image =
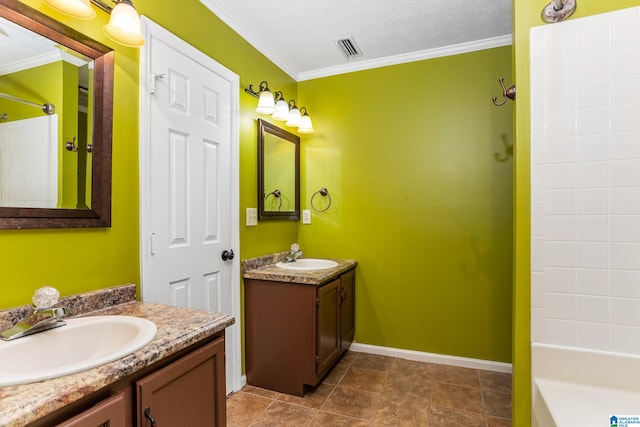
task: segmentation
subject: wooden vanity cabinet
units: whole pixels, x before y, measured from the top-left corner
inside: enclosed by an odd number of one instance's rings
[[[193,426],[204,427],[225,426],[226,384],[225,379],[224,340],[217,340],[162,369],[135,382],[137,401],[137,425],[153,427],[152,420],[159,426]]]
[[[216,338],[194,346],[131,375],[44,418],[37,421],[29,426],[86,427],[151,427],[174,426],[222,427],[226,425],[225,341],[223,331]],[[152,417],[156,424],[151,424]]]
[[[57,426],[60,427],[101,427],[105,426],[112,427],[127,427],[126,392],[119,392],[113,396],[104,400],[93,407],[62,423]]]
[[[307,386],[316,386],[353,341],[355,329],[355,270],[350,270],[324,284],[316,285],[269,281],[245,278],[245,356],[247,380],[248,384],[302,397]]]

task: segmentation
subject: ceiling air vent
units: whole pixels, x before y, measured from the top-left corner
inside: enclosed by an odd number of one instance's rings
[[[343,53],[348,59],[350,58],[362,56],[362,52],[357,45],[352,37],[348,37],[341,39],[337,40],[337,43],[340,49]]]

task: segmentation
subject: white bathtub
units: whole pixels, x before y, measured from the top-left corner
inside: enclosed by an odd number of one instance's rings
[[[610,426],[609,421],[612,416],[640,416],[640,357],[540,344],[532,344],[532,372],[533,382],[532,427],[595,427]],[[627,424],[627,427],[640,426],[639,424]]]

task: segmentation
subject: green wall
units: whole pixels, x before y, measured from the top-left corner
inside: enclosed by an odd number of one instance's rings
[[[514,50],[516,85],[518,92],[516,115],[516,141],[514,153],[515,165],[515,200],[514,309],[514,335],[513,342],[514,394],[513,401],[514,415],[513,426],[530,426],[531,407],[530,312],[530,131],[530,89],[529,32],[532,27],[546,25],[540,18],[540,13],[548,1],[514,0]],[[640,5],[639,0],[620,0],[615,2],[577,2],[577,9],[570,19],[579,18]]]
[[[0,230],[0,256],[2,271],[0,279],[0,309],[29,303],[34,290],[46,284],[58,287],[63,295],[67,295],[125,283],[139,283],[138,165],[138,84],[139,51],[113,44],[103,35],[102,28],[107,21],[108,15],[97,10],[98,17],[90,21],[82,21],[67,17],[52,10],[41,0],[21,0],[21,1],[115,49],[115,72],[114,97],[112,227],[105,229]],[[138,11],[179,36],[240,75],[240,191],[241,257],[244,258],[287,249],[297,236],[297,227],[295,222],[279,222],[261,223],[259,227],[245,228],[245,207],[257,207],[257,139],[255,99],[241,90],[251,84],[257,85],[261,80],[268,80],[272,88],[281,90],[289,97],[296,97],[296,85],[294,81],[217,18],[197,1],[182,2],[178,8],[173,0],[135,0]]]
[[[367,344],[506,362],[511,362],[512,258],[512,160],[498,162],[493,153],[504,153],[503,137],[510,144],[513,139],[512,102],[498,109],[490,100],[499,92],[498,78],[504,76],[509,82],[511,71],[511,46],[300,82],[300,106],[307,106],[317,132],[302,139],[302,208],[309,209],[311,194],[325,186],[332,196],[332,205],[326,213],[313,212],[311,225],[300,225],[299,244],[307,256],[350,258],[359,261],[357,273],[356,341]]]

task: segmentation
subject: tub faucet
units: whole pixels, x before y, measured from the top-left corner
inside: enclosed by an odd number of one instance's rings
[[[37,290],[32,298],[34,305],[31,313],[11,328],[0,333],[0,338],[7,341],[15,339],[62,326],[66,324],[62,319],[67,313],[65,307],[52,307],[58,302],[59,294],[57,289],[50,287],[44,287]]]
[[[285,263],[290,263],[295,262],[297,258],[300,258],[303,254],[299,247],[298,243],[293,243],[290,248],[290,252],[285,258],[283,261]]]

